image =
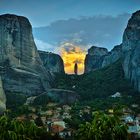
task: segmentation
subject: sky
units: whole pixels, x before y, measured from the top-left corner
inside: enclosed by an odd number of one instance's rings
[[[6,13],[12,13],[25,16],[29,18],[31,22],[34,27],[45,26],[57,20],[63,19],[76,18],[81,16],[85,16],[102,15],[117,15],[125,13],[131,13],[139,9],[140,9],[140,0],[0,0],[0,12],[1,14]]]
[[[86,53],[89,48],[94,45],[107,48],[110,50],[116,45],[120,44],[122,41],[123,32],[126,27],[128,20],[133,12],[140,10],[140,0],[0,0],[0,14],[10,13],[20,15],[27,17],[30,21],[32,25],[34,38],[38,49],[58,53],[64,58],[68,57],[63,57],[63,53],[68,55],[71,54],[71,50],[79,50],[75,56],[76,57],[79,52],[83,58]],[[76,61],[74,59],[73,63]],[[83,54],[80,53],[83,52]]]
[[[73,37],[83,37],[83,40],[80,45],[82,44],[87,46],[94,45],[105,47],[109,49],[113,48],[114,45],[121,43],[123,31],[126,26],[127,22],[130,17],[132,13],[140,9],[140,0],[0,0],[0,14],[10,13],[25,16],[29,19],[33,27],[35,40],[40,49],[52,51],[56,49],[49,49],[53,46],[57,46],[64,41],[71,39],[73,35]],[[34,27],[47,27],[42,29],[38,30]],[[117,25],[115,22],[118,23],[118,28]],[[96,23],[93,22],[96,20]],[[116,40],[115,37],[113,37],[116,36]],[[76,27],[76,32],[75,30]],[[78,43],[78,38],[77,41]],[[80,42],[80,38],[79,41]]]

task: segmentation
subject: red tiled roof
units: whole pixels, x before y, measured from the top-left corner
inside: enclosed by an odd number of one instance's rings
[[[51,128],[53,133],[58,133],[64,130],[64,127],[57,125],[52,125],[52,127]]]

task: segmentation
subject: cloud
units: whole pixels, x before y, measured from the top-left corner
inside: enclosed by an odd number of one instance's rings
[[[48,26],[44,27],[34,28],[33,30],[34,35],[36,39],[36,43],[39,49],[47,51],[51,51],[60,54],[64,62],[65,70],[66,73],[74,73],[74,66],[76,62],[78,65],[78,72],[79,74],[83,73],[84,69],[84,62],[87,51],[87,49],[93,45],[95,45],[101,47],[105,47],[109,49],[111,49],[116,45],[121,43],[123,32],[125,28],[130,15],[126,13],[126,14],[119,15],[115,17],[111,16],[105,16],[99,15],[101,16],[86,17],[82,17],[78,19],[59,20],[59,21],[54,22]]]
[[[48,51],[52,52],[50,51],[54,51],[54,49],[53,45],[52,45],[41,40],[35,38],[34,40],[36,44],[38,50]]]
[[[69,42],[88,48],[90,44],[91,45],[95,45],[96,44],[103,47],[108,47],[106,48],[110,49],[115,45],[121,43],[123,32],[126,26],[128,20],[131,14],[125,13],[124,14],[116,16],[104,16],[102,15],[90,17],[82,17],[78,19],[59,20],[54,22],[48,26],[44,27],[34,28],[34,36],[38,39],[53,45],[53,47],[60,47],[62,42],[63,43],[65,42]]]
[[[81,53],[86,52],[86,51],[82,45],[79,46],[71,42],[65,42],[61,43],[59,47],[61,51],[63,49],[65,52],[73,54],[71,53]]]
[[[81,48],[81,46],[78,46],[72,43],[66,42],[62,44],[61,44],[59,48],[59,52],[64,62],[65,70],[66,74],[67,73],[73,74],[74,72],[74,66],[76,62],[78,65],[78,73],[81,74],[84,72],[84,62],[86,54],[86,53],[85,49]]]

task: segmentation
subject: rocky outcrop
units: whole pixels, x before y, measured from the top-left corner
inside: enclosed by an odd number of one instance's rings
[[[85,64],[85,73],[89,73],[88,72],[103,68],[104,67],[105,67],[115,62],[121,58],[122,58],[123,54],[122,49],[122,44],[115,46],[112,50],[108,52],[108,50],[104,48],[96,47],[92,46],[94,47],[92,47],[88,50],[88,54],[86,55]]]
[[[76,92],[68,90],[60,89],[49,89],[47,94],[50,99],[55,102],[62,104],[72,104],[76,102],[77,100],[78,102],[79,96]]]
[[[123,70],[124,68],[125,77],[130,80],[134,87],[139,91],[140,91],[140,11],[138,11],[134,13],[130,19],[124,33],[123,38],[122,48],[124,55]]]
[[[97,69],[101,68],[103,60],[103,58],[106,54],[107,56],[108,50],[106,48],[102,48],[94,46],[93,46],[88,50],[88,54],[86,55],[85,62],[85,73],[87,73],[91,71],[93,71]]]
[[[75,92],[70,90],[58,89],[49,89],[48,92],[45,92],[37,96],[34,96],[27,98],[26,105],[32,104],[33,105],[45,105],[50,102],[54,102],[60,104],[72,104],[79,100],[80,96]]]
[[[115,62],[121,58],[122,58],[122,54],[123,56],[122,51],[122,45],[118,45],[114,47],[108,54],[104,56],[102,64],[102,68],[103,67],[107,66]]]
[[[18,92],[26,94],[38,94],[43,92],[44,91],[48,90],[49,87],[50,89],[51,78],[50,74],[46,70],[42,63],[41,59],[40,58],[33,38],[31,25],[27,18],[19,16],[8,14],[4,15],[1,15],[0,18],[0,73],[2,77],[4,89],[6,91],[14,92]]]
[[[115,46],[109,53],[107,49],[98,47],[93,47],[95,46],[91,47],[88,51],[88,54],[86,55],[85,64],[85,73],[99,69],[109,65],[115,62],[121,58],[122,58],[123,55],[122,50],[122,44],[120,45]]]
[[[46,70],[50,71],[52,73],[64,73],[64,64],[62,58],[57,54],[56,54],[49,52],[42,51],[38,51],[41,59],[45,68],[46,68]]]

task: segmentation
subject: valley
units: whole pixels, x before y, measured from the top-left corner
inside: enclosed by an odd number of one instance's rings
[[[44,139],[57,140],[61,139],[70,140],[124,140],[133,139],[138,140],[140,136],[140,70],[140,11],[135,11],[129,20],[123,35],[122,43],[116,46],[110,51],[106,48],[93,46],[88,49],[87,53],[78,47],[70,48],[70,52],[66,49],[62,57],[61,55],[55,53],[38,50],[37,49],[32,32],[32,25],[26,17],[9,14],[0,15],[0,115],[1,113],[0,122],[0,140],[42,140]],[[68,69],[69,73],[65,73],[65,67],[66,65],[73,69]]]

